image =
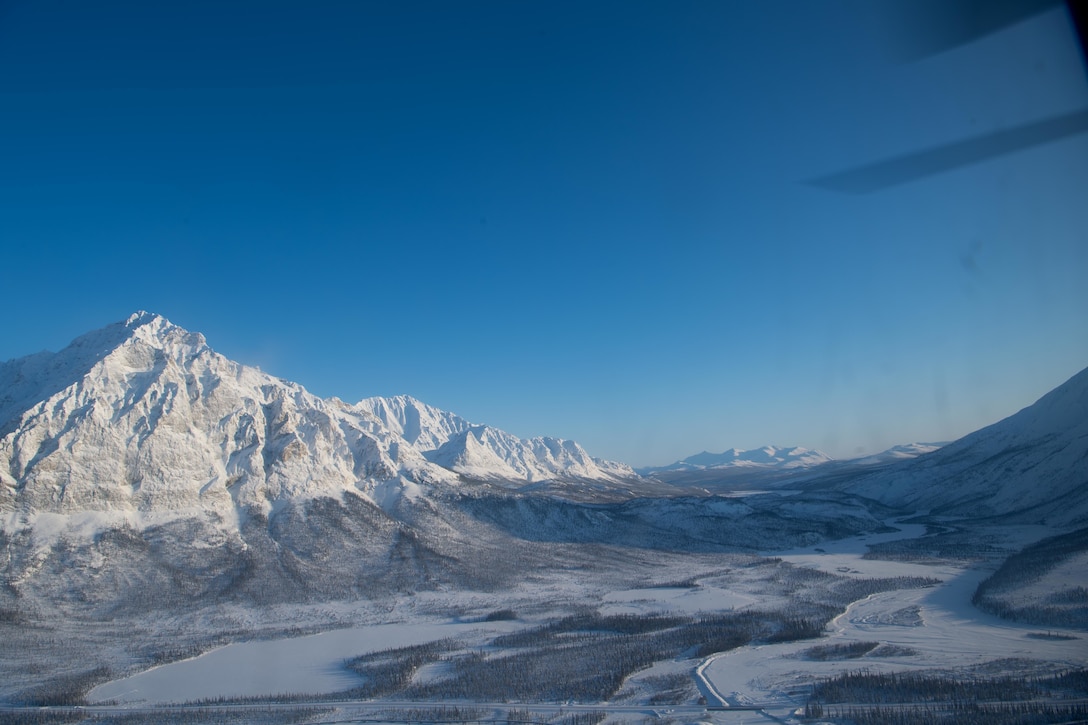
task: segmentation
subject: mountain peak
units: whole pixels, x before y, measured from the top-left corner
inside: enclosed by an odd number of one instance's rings
[[[202,334],[190,332],[172,323],[164,317],[155,313],[139,311],[134,313],[122,324],[130,340],[138,340],[155,348],[167,351],[179,352],[181,347],[191,355],[201,352],[208,348],[206,340]]]
[[[138,310],[132,314],[125,320],[124,325],[130,328],[145,324],[153,323],[159,321],[165,321],[165,318],[157,314],[143,310]]]
[[[156,314],[140,311],[130,315],[125,321],[116,322],[78,337],[57,353],[45,352],[0,363],[0,431],[6,431],[8,421],[32,404],[45,399],[82,379],[95,367],[129,345],[139,343],[146,349],[158,350],[180,362],[191,359],[208,348],[202,335],[190,333]]]
[[[207,342],[203,335],[190,332],[174,324],[160,315],[144,311],[137,311],[123,321],[116,322],[78,337],[58,353],[45,355],[53,360],[54,367],[75,366],[84,369],[105,358],[112,352],[127,344],[137,341],[156,349],[171,353],[176,357],[187,359],[207,349]]]

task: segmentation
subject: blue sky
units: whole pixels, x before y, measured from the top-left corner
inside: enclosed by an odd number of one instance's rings
[[[888,2],[235,2],[9,2],[0,4],[0,208],[0,360],[63,346],[74,337],[146,308],[205,335],[218,352],[343,400],[402,393],[520,435],[574,437],[596,455],[640,465],[661,464],[707,449],[801,444],[842,458],[910,441],[952,439],[1017,411],[1088,364],[1088,134],[1079,133],[865,195],[829,190],[811,181],[857,167],[1088,108],[1088,81],[1062,6],[972,42],[908,63],[895,53]]]

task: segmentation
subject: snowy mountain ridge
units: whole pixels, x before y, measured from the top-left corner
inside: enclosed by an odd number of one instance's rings
[[[720,477],[797,477],[897,507],[982,517],[1020,511],[1027,519],[1088,520],[1088,369],[1018,413],[939,449],[930,444],[910,444],[867,458],[834,463],[825,454],[798,447],[704,453],[646,472],[663,474],[661,478],[640,479],[629,466],[593,458],[576,442],[544,437],[525,440],[487,425],[478,425],[407,396],[365,399],[353,405],[312,395],[302,387],[215,354],[201,334],[189,332],[154,314],[142,313],[80,337],[58,353],[41,353],[0,363],[0,529],[24,528],[42,515],[111,515],[117,517],[210,517],[230,529],[249,514],[267,517],[291,501],[358,495],[386,511],[439,487],[456,487],[467,479],[497,483],[506,488],[564,496],[660,497],[678,494],[677,482],[707,487]]]
[[[461,417],[426,404],[409,396],[396,396],[387,398],[375,397],[362,400],[354,407],[376,416],[383,425],[397,433],[423,453],[429,461],[472,478],[537,481],[563,477],[595,479],[614,479],[633,478],[638,475],[627,465],[591,457],[577,442],[549,437],[537,437],[524,440],[491,426],[474,424]]]
[[[657,472],[694,471],[717,469],[748,468],[755,469],[788,469],[807,468],[834,460],[822,452],[801,447],[787,447],[765,446],[761,448],[746,450],[731,448],[719,454],[704,451],[666,466],[641,468],[637,471],[645,476]]]
[[[622,465],[593,461],[576,443],[551,439],[525,441],[485,426],[474,427],[457,417],[403,397],[381,404],[374,398],[354,406],[310,394],[303,387],[230,360],[212,351],[203,336],[183,329],[156,315],[140,311],[126,320],[80,337],[59,353],[40,353],[0,364],[0,506],[6,528],[26,526],[40,514],[71,514],[95,511],[118,514],[211,515],[228,525],[246,511],[267,515],[288,500],[354,492],[384,507],[433,485],[457,485],[461,473],[482,478],[533,481],[549,476],[617,479],[634,473]],[[411,419],[412,414],[427,417],[427,426]]]

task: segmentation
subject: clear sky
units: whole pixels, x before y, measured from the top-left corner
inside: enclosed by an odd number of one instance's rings
[[[966,44],[907,63],[895,48],[887,2],[753,2],[290,2],[6,0],[0,14],[0,360],[60,348],[76,336],[146,308],[206,336],[215,350],[345,401],[403,393],[521,436],[548,435],[578,439],[592,454],[638,465],[663,464],[703,450],[798,444],[845,458],[906,442],[952,439],[1014,412],[1088,365],[1088,133],[1073,134],[867,194],[845,193],[810,182],[839,172],[1088,108],[1088,81],[1063,6]]]

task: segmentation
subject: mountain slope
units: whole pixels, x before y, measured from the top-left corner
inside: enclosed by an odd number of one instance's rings
[[[891,505],[931,510],[936,513],[973,516],[1011,515],[1022,521],[1068,524],[1088,521],[1088,369],[1083,370],[1027,408],[1011,416],[923,456],[849,482],[842,489]]]

